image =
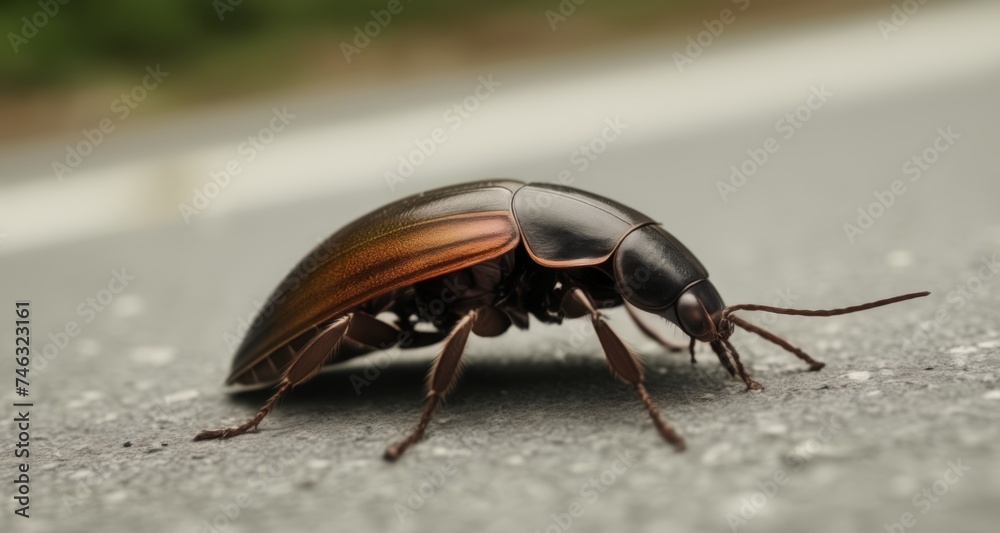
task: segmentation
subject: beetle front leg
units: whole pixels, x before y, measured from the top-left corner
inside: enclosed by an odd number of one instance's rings
[[[684,451],[686,447],[684,439],[668,425],[652,401],[644,384],[643,366],[638,358],[618,335],[610,327],[588,294],[579,288],[572,288],[565,296],[562,303],[564,311],[569,317],[577,317],[589,315],[591,319],[613,374],[624,382],[634,386],[662,438],[667,442],[673,445],[678,452]]]
[[[670,352],[679,352],[685,350],[688,346],[676,344],[655,330],[639,313],[634,306],[625,302],[624,306],[632,320],[640,331],[649,338],[659,344]],[[691,350],[691,362],[695,363],[693,348]]]
[[[728,340],[721,339],[716,341],[711,342],[710,345],[718,356],[720,361],[730,374],[731,376],[738,377],[743,380],[747,387],[746,391],[755,390],[763,390],[763,385],[759,382],[753,379],[747,372],[741,361],[738,353],[735,348]]]

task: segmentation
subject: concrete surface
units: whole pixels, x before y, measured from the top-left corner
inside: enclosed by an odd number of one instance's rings
[[[0,265],[3,306],[12,307],[15,297],[33,300],[35,348],[52,356],[32,372],[31,520],[11,516],[13,458],[4,452],[2,531],[443,531],[731,531],[905,531],[996,531],[1000,490],[1000,289],[980,266],[1000,252],[998,129],[1000,77],[943,80],[935,87],[847,103],[832,98],[788,140],[774,130],[779,115],[608,148],[584,173],[569,161],[575,145],[544,159],[512,159],[469,176],[417,176],[402,190],[326,196],[278,209],[172,225],[6,256]],[[649,365],[649,389],[671,423],[688,438],[689,452],[679,455],[659,440],[637,397],[609,376],[595,340],[579,322],[471,342],[464,379],[430,428],[429,437],[392,466],[380,459],[384,447],[404,434],[417,419],[429,352],[408,353],[377,373],[373,360],[359,361],[298,389],[262,424],[260,432],[226,442],[190,442],[196,431],[241,421],[252,414],[267,394],[227,396],[221,388],[232,354],[224,341],[313,243],[357,215],[409,192],[454,181],[498,175],[551,181],[564,169],[573,169],[574,185],[616,198],[658,218],[701,258],[728,302],[775,302],[781,295],[806,308],[841,306],[916,290],[934,291],[929,298],[848,317],[821,319],[782,317],[764,322],[829,365],[821,372],[808,374],[794,357],[743,332],[732,339],[766,390],[748,394],[705,353],[693,369],[684,355],[665,354],[639,337],[618,313],[613,324],[639,347]],[[780,139],[780,150],[724,202],[715,186],[769,137]],[[852,245],[842,229],[898,178],[908,189]],[[915,183],[902,164],[932,146],[941,127],[961,135]],[[135,279],[101,312],[80,311],[122,268]],[[44,347],[71,320],[82,330],[63,350]],[[10,421],[2,423],[4,447],[14,444]],[[369,383],[356,394],[351,379],[367,373]],[[10,346],[10,324],[3,325],[3,346]],[[4,420],[14,398],[5,388]]]

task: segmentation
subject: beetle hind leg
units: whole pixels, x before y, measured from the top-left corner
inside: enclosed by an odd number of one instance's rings
[[[284,370],[276,392],[271,396],[254,417],[238,426],[217,430],[202,431],[195,436],[194,441],[231,438],[256,429],[261,422],[274,408],[280,399],[293,387],[307,381],[316,375],[324,365],[327,360],[335,356],[339,347],[344,339],[350,339],[362,345],[387,348],[399,342],[399,330],[369,314],[361,312],[353,312],[336,319],[326,325],[299,350],[291,362]]]
[[[263,419],[274,407],[280,399],[290,389],[291,385],[289,382],[283,382],[273,396],[271,396],[257,414],[251,419],[238,426],[219,430],[208,430],[199,432],[193,440],[197,441],[217,439],[225,439],[237,436],[257,427]]]

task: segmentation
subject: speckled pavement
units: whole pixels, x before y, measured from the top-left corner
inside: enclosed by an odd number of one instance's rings
[[[295,390],[255,433],[225,442],[191,442],[196,431],[241,421],[255,412],[267,393],[228,396],[221,387],[232,353],[225,340],[314,242],[367,210],[422,188],[498,175],[549,181],[568,165],[569,153],[482,169],[478,175],[413,178],[401,191],[374,190],[241,215],[174,224],[7,256],[0,263],[3,306],[12,307],[15,298],[31,298],[36,346],[46,360],[32,371],[31,520],[12,516],[13,457],[3,453],[3,531],[201,532],[334,531],[536,532],[795,531],[825,532],[996,531],[1000,490],[1000,281],[989,266],[1000,251],[999,77],[951,81],[911,94],[843,103],[833,99],[724,201],[716,185],[773,133],[776,116],[640,143],[611,145],[585,172],[575,174],[573,185],[618,199],[658,218],[702,259],[727,302],[783,302],[806,308],[836,307],[917,290],[932,290],[931,297],[851,316],[828,319],[754,316],[829,365],[812,374],[792,356],[743,332],[732,338],[765,391],[747,393],[703,349],[697,366],[642,339],[621,313],[611,312],[612,323],[640,349],[649,367],[649,391],[690,446],[680,455],[660,441],[634,393],[610,377],[591,331],[581,321],[470,341],[466,373],[424,440],[395,465],[383,462],[381,452],[416,422],[430,350],[356,361]],[[851,244],[844,228],[898,179],[907,186]],[[940,127],[960,135],[914,182],[902,165],[934,144]],[[89,304],[116,276],[133,278],[99,311]],[[4,448],[13,446],[12,424],[1,424]],[[3,418],[10,420],[11,391],[4,387]],[[73,339],[60,338],[70,320],[80,327]],[[9,323],[2,325],[3,346],[12,346]]]

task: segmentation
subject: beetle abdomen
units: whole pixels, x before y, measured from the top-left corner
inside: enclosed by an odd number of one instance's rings
[[[371,299],[417,282],[446,274],[502,255],[518,245],[521,236],[510,208],[513,192],[522,184],[512,181],[494,181],[448,187],[408,197],[362,217],[340,230],[318,246],[290,272],[270,297],[264,312],[254,323],[238,350],[227,384],[258,384],[276,379],[275,366],[267,358],[313,328]]]

